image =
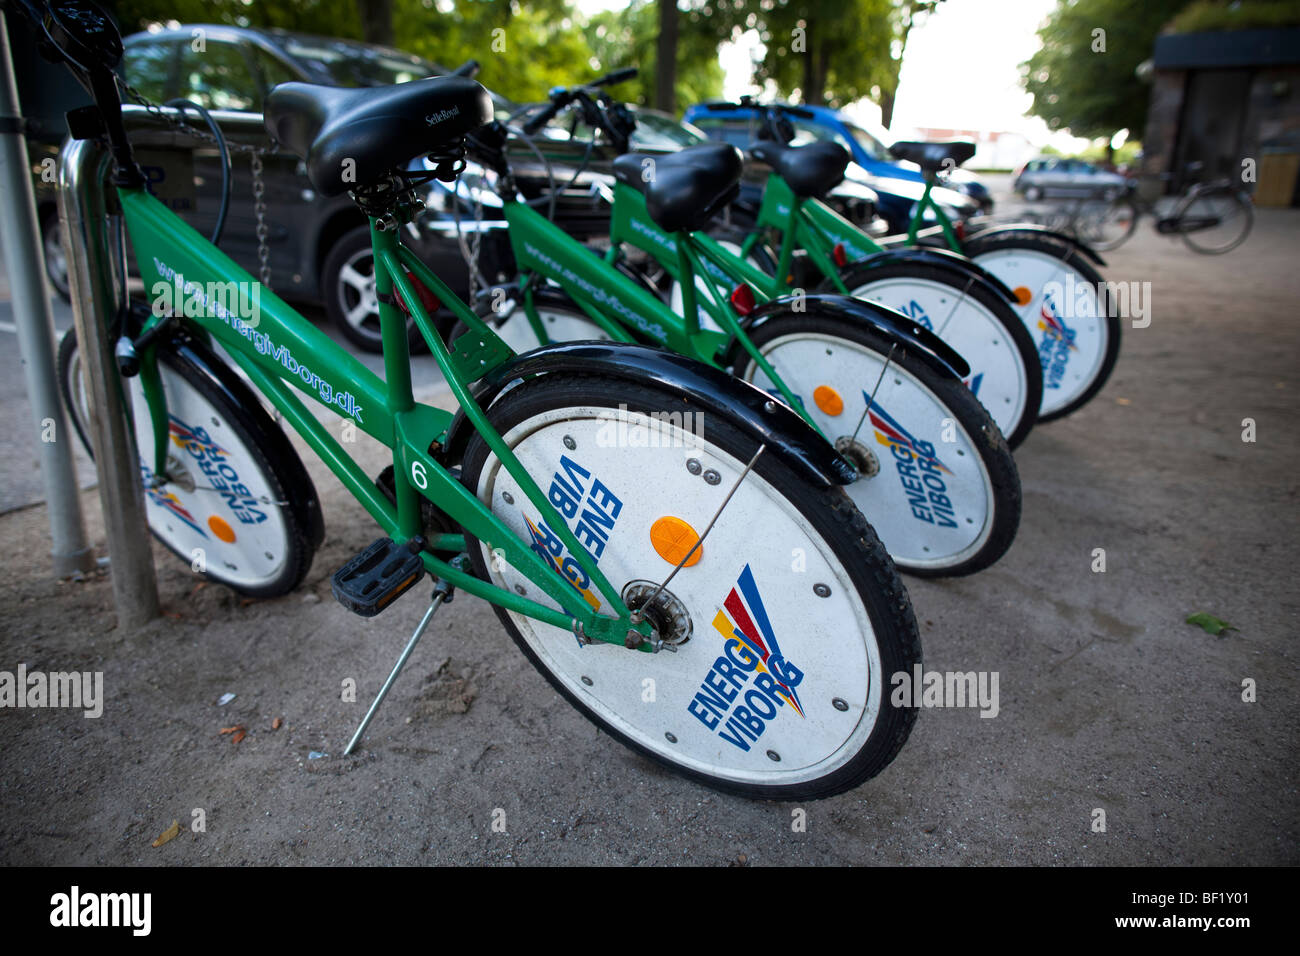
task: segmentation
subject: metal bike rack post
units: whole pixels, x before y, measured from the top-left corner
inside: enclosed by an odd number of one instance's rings
[[[125,274],[117,274],[116,264],[125,259],[115,254],[109,243],[122,241],[107,234],[111,219],[104,185],[111,165],[108,147],[94,140],[68,140],[60,154],[58,202],[81,365],[89,398],[88,423],[93,445],[119,627],[135,628],[158,616],[160,610],[150,537],[133,431],[128,425],[121,378],[118,374],[109,332],[124,293]]]
[[[106,146],[95,140],[69,140],[60,154],[58,200],[80,355],[90,402],[89,413],[119,626],[135,627],[159,615],[159,600],[133,430],[128,427],[125,399],[108,331],[128,281],[122,234],[109,228],[118,221],[110,211],[111,193],[105,189],[112,159]],[[140,106],[124,105],[122,118],[135,143],[160,148],[192,148],[185,135],[169,125],[165,117],[178,115],[175,110],[162,109],[152,113]],[[267,136],[260,116],[213,113],[231,142],[265,142]]]
[[[35,428],[43,437],[38,446],[52,541],[53,572],[60,577],[92,569],[96,562],[87,541],[66,421],[58,391],[54,347],[54,328],[35,211],[26,138],[23,132],[6,24],[0,15],[0,125],[0,221],[19,347]],[[53,423],[53,441],[46,441],[43,436],[49,423]]]

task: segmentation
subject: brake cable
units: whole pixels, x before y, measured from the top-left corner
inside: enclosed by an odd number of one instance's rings
[[[217,217],[210,239],[212,245],[219,246],[228,210],[230,197],[230,178],[231,162],[229,148],[220,128],[206,108],[191,100],[184,98],[173,98],[162,105],[177,108],[180,112],[183,120],[185,109],[193,109],[204,121],[216,142],[221,166],[221,199]]]

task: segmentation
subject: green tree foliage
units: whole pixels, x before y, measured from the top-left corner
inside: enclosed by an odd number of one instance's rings
[[[657,68],[657,48],[658,14],[656,0],[636,0],[622,10],[600,12],[593,16],[583,29],[592,53],[591,75],[583,75],[580,79],[594,78],[594,74],[629,66],[639,67],[638,78],[618,86],[616,94],[619,98],[642,105],[653,103]],[[685,10],[680,14],[676,62],[675,94],[678,104],[690,104],[721,96],[724,76],[717,54],[719,39],[716,29],[699,10]]]
[[[1030,112],[1044,119],[1052,129],[1067,129],[1074,135],[1091,138],[1110,135],[1124,127],[1139,135],[1145,126],[1150,89],[1135,73],[1137,66],[1152,55],[1154,40],[1163,25],[1188,4],[1188,0],[1145,0],[1137,5],[1128,0],[1058,0],[1058,5],[1038,32],[1042,46],[1022,67],[1025,89],[1034,97]]]
[[[393,46],[453,68],[472,58],[481,62],[480,80],[495,91],[518,101],[539,101],[553,85],[569,85],[590,75],[592,53],[569,0],[391,0]],[[383,35],[382,25],[373,24],[363,32],[362,10],[373,18],[383,5],[355,0],[108,0],[107,5],[117,16],[124,32],[134,32],[155,22],[216,23],[262,28],[276,28],[360,40],[366,35]]]
[[[396,46],[454,68],[469,59],[479,60],[482,69],[477,78],[492,90],[519,102],[541,101],[552,86],[567,85],[587,76],[591,55],[570,0],[530,0],[523,2],[488,0],[395,0]]]
[[[799,93],[799,98],[805,103],[838,105],[864,97],[879,99],[883,92],[896,87],[899,62],[895,60],[899,5],[893,0],[762,0],[743,3],[738,26],[756,29],[766,48],[766,55],[755,71],[755,81],[760,84],[770,79],[783,94]],[[715,0],[722,7],[728,0]]]
[[[151,23],[173,21],[181,23],[215,23],[242,26],[277,28],[360,40],[362,36],[357,0],[253,0],[247,3],[242,0],[105,0],[104,5],[114,13],[125,34],[144,29]]]

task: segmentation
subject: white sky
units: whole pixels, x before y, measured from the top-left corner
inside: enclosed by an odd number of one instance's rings
[[[1055,6],[1055,0],[947,0],[911,31],[905,51],[892,132],[903,135],[919,127],[930,127],[1019,132],[1038,145],[1047,142],[1067,151],[1081,149],[1087,142],[1062,133],[1052,134],[1041,120],[1023,115],[1031,100],[1020,86],[1018,66],[1037,50],[1036,29]],[[749,33],[737,44],[725,44],[719,54],[725,72],[724,97],[733,98],[743,93],[762,93],[750,83],[750,60],[762,49],[755,34]],[[576,6],[585,14],[624,6],[620,0],[576,0]],[[847,108],[846,112],[864,120],[879,121],[879,108],[866,101]]]

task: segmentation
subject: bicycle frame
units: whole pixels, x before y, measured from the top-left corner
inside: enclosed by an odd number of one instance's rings
[[[438,534],[421,546],[420,557],[429,573],[489,602],[585,637],[623,646],[631,631],[649,638],[649,622],[632,623],[630,610],[493,427],[469,390],[471,383],[514,357],[514,353],[416,256],[370,220],[384,357],[384,379],[374,374],[143,189],[118,188],[119,202],[147,289],[158,295],[158,284],[171,285],[185,304],[171,314],[216,339],[254,384],[392,539],[409,544],[422,535],[420,496],[427,497],[461,526],[516,568],[561,606],[556,610],[479,579],[431,552],[464,550],[464,534]],[[455,415],[413,400],[405,314],[392,297],[401,297],[464,413],[615,614],[613,618],[590,606],[562,575],[520,538],[436,459]],[[389,502],[366,473],[294,393],[289,384],[335,410],[393,451],[396,506]],[[165,474],[168,420],[155,344],[142,352],[141,381],[155,433],[154,474]],[[472,331],[448,350],[416,292],[415,281],[424,285]],[[210,291],[237,290],[237,299],[212,302]],[[156,307],[144,331],[170,318]],[[258,309],[253,313],[252,290],[257,287]],[[654,649],[644,640],[641,651]]]
[[[774,384],[783,400],[822,435],[797,398],[750,340],[718,282],[746,283],[756,288],[761,302],[775,296],[770,277],[701,234],[666,234],[649,218],[643,197],[632,188],[617,182],[609,253],[602,259],[523,202],[510,201],[504,205],[510,240],[521,275],[535,274],[555,281],[601,329],[617,341],[633,341],[629,327],[668,349],[720,368],[719,358],[737,340]],[[684,300],[681,316],[613,267],[623,242],[639,246],[662,260],[674,276],[687,278],[682,282]],[[531,282],[523,282],[525,315],[542,344],[549,341],[536,310]],[[715,280],[705,285],[710,297],[702,303],[697,301],[694,277],[702,272]],[[699,320],[698,308],[703,307],[723,330],[702,329]]]

